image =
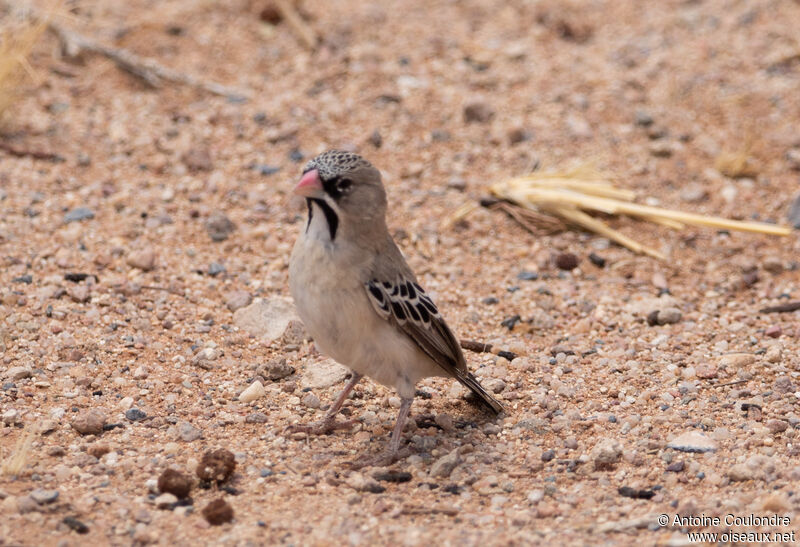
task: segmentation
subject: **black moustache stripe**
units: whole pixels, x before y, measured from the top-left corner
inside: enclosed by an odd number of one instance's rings
[[[321,208],[325,216],[328,225],[331,242],[335,239],[339,221],[338,216],[328,203],[322,199],[316,198],[307,198],[307,202],[309,210],[309,226],[311,221],[312,211],[311,202],[313,202]]]

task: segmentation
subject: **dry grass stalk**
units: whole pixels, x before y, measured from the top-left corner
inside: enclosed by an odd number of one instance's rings
[[[9,4],[4,11],[0,8],[0,118],[5,113],[21,93],[20,85],[26,76],[35,77],[35,73],[28,60],[33,48],[47,27],[47,23],[52,11],[47,11],[42,19],[34,20],[21,10],[14,10]]]
[[[788,227],[765,223],[740,221],[632,203],[635,196],[633,192],[618,188],[605,176],[585,167],[568,171],[536,173],[495,184],[489,191],[506,205],[502,209],[528,229],[528,216],[545,214],[601,235],[639,254],[644,254],[663,260],[667,259],[661,252],[643,245],[610,227],[603,221],[587,213],[592,211],[613,215],[626,215],[680,231],[687,224],[722,229],[785,236],[792,232]],[[474,209],[475,205],[463,206],[442,225],[446,226],[461,219]]]
[[[299,38],[305,47],[312,50],[317,46],[318,38],[315,32],[303,19],[297,11],[292,1],[288,0],[275,0],[275,4],[278,10],[287,23]]]
[[[30,460],[30,452],[34,435],[33,429],[31,429],[20,437],[13,451],[0,467],[0,472],[5,476],[11,476],[15,477],[19,475],[24,467]]]

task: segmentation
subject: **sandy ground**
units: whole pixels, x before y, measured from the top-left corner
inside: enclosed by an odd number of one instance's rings
[[[323,41],[310,53],[284,21],[272,26],[259,18],[264,2],[131,1],[123,4],[83,0],[65,24],[100,42],[130,49],[171,67],[253,93],[248,101],[231,100],[175,84],[152,90],[102,57],[86,55],[78,62],[58,58],[55,37],[45,36],[31,59],[41,81],[27,89],[2,127],[4,140],[22,148],[57,153],[64,162],[0,155],[0,278],[2,334],[0,545],[261,544],[686,544],[688,530],[725,531],[725,516],[783,515],[790,521],[759,526],[737,521],[734,530],[790,533],[798,528],[799,493],[800,313],[763,314],[761,307],[800,299],[799,240],[689,228],[680,232],[615,218],[612,225],[669,255],[667,263],[640,257],[591,235],[573,232],[534,237],[499,212],[482,209],[446,230],[439,223],[459,206],[485,196],[488,183],[532,170],[590,161],[651,203],[709,214],[784,222],[800,178],[800,44],[800,3],[793,1],[536,2],[406,1],[383,6],[353,1],[303,1],[302,14]],[[317,420],[343,383],[296,328],[274,340],[249,334],[241,315],[288,295],[286,263],[305,211],[289,194],[306,160],[331,147],[355,149],[383,171],[390,201],[389,225],[410,263],[460,337],[488,341],[520,355],[512,361],[489,354],[468,354],[469,365],[506,406],[507,416],[494,421],[463,399],[463,391],[442,379],[422,381],[406,440],[413,455],[386,469],[349,470],[347,462],[386,446],[399,402],[390,389],[365,381],[345,408],[358,425],[325,438],[285,433],[286,424]],[[194,484],[189,502],[161,497],[155,482],[167,467],[193,474],[205,450],[228,448],[238,463],[233,477],[220,486]],[[220,496],[232,506],[234,522],[211,526],[201,510]],[[554,254],[575,252],[580,265],[569,273],[554,268]],[[673,524],[674,515],[720,517],[720,525]],[[265,392],[247,404],[238,395],[258,379]],[[16,471],[9,459],[15,449],[25,457]],[[517,314],[523,319],[510,330],[500,323]],[[749,160],[731,171],[727,155]],[[589,262],[590,252],[605,258],[604,268]],[[664,325],[646,319],[660,309]]]

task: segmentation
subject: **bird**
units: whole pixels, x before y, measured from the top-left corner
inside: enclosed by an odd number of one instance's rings
[[[293,193],[304,197],[307,207],[307,220],[294,245],[289,264],[289,286],[297,312],[319,351],[352,370],[352,376],[322,419],[309,425],[293,424],[289,429],[315,434],[326,434],[353,426],[355,421],[337,421],[336,417],[350,392],[364,376],[395,389],[401,401],[395,426],[387,447],[374,462],[386,464],[396,461],[418,381],[428,377],[453,377],[475,394],[477,401],[496,416],[503,411],[502,405],[486,391],[469,371],[459,342],[430,296],[423,289],[389,232],[386,221],[387,198],[380,171],[359,155],[348,151],[328,150],[307,162]]]

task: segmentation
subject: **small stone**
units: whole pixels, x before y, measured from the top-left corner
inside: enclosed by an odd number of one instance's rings
[[[168,468],[163,471],[158,480],[158,486],[159,492],[172,494],[181,499],[188,497],[192,487],[192,479],[187,475],[177,470]]]
[[[595,253],[590,253],[588,257],[591,263],[600,268],[604,268],[606,264],[606,259],[600,256]]]
[[[771,338],[779,338],[782,334],[782,328],[778,325],[772,325],[765,330],[765,335]]]
[[[378,471],[374,473],[373,478],[379,481],[385,482],[398,483],[403,483],[411,481],[412,477],[411,473],[402,471],[389,470],[385,471]]]
[[[132,267],[137,268],[143,271],[152,271],[155,267],[156,259],[156,255],[153,249],[148,247],[142,249],[134,250],[128,253],[127,260],[127,264]]]
[[[212,241],[218,242],[226,240],[235,229],[236,227],[234,223],[221,211],[214,211],[205,222],[206,229]]]
[[[87,303],[90,299],[90,287],[87,285],[76,285],[68,287],[67,292],[68,296],[76,303]]]
[[[134,422],[142,420],[148,417],[146,413],[137,408],[131,408],[125,412],[125,416],[129,421]]]
[[[783,261],[779,258],[781,257],[773,256],[765,259],[763,262],[762,266],[764,270],[775,275],[779,274],[784,271],[784,266]]]
[[[682,318],[682,313],[679,309],[675,308],[666,308],[657,312],[656,321],[657,325],[661,325],[674,324],[679,322]]]
[[[36,489],[31,492],[30,496],[37,504],[42,505],[52,503],[58,499],[59,495],[59,491],[57,490]]]
[[[449,477],[452,472],[461,462],[458,448],[451,451],[451,452],[435,461],[431,467],[430,474],[433,477],[438,477],[445,478]]]
[[[579,263],[579,259],[576,254],[570,253],[560,253],[555,257],[554,261],[557,268],[568,271],[573,269],[577,267]]]
[[[786,431],[789,425],[786,421],[778,419],[771,419],[767,421],[766,426],[769,431],[774,434],[780,433]]]
[[[3,375],[3,377],[12,380],[16,381],[32,377],[34,373],[30,367],[22,366],[16,366],[8,369]]]
[[[247,291],[243,290],[237,290],[228,294],[226,298],[226,306],[232,313],[251,304],[253,299],[251,294]]]
[[[104,443],[93,443],[87,447],[87,453],[92,456],[99,459],[100,458],[111,451],[111,447]]]
[[[304,388],[323,389],[330,387],[343,381],[351,373],[347,368],[330,359],[325,359],[316,363],[310,364],[306,367],[306,371],[301,380],[301,384]]]
[[[669,472],[682,472],[685,468],[685,463],[683,460],[679,460],[671,463],[667,466],[666,471]]]
[[[193,172],[204,171],[208,171],[212,169],[213,165],[210,153],[207,147],[193,147],[188,150],[181,156],[181,160],[188,169]]]
[[[178,437],[185,442],[191,442],[201,438],[203,434],[201,430],[190,423],[184,421],[177,424],[177,429]]]
[[[210,525],[221,525],[232,521],[234,517],[234,513],[232,508],[222,497],[211,502],[202,509],[203,516]]]
[[[538,331],[550,329],[555,326],[555,321],[546,311],[536,308],[533,312],[531,316],[527,321],[533,327]]]
[[[64,219],[64,223],[68,223],[91,219],[95,216],[93,211],[86,207],[78,207],[65,214]]]
[[[527,497],[527,501],[532,504],[537,504],[544,499],[545,494],[544,490],[533,490],[528,493]]]
[[[149,376],[149,372],[147,368],[143,366],[138,366],[133,372],[133,378],[137,380],[141,380],[145,379]]]
[[[285,347],[290,346],[299,346],[306,340],[310,339],[308,334],[302,321],[293,319],[294,320],[290,320],[284,332],[280,338],[281,345]]]
[[[622,445],[616,439],[604,438],[599,441],[592,450],[590,456],[596,470],[606,470],[611,468],[620,461],[623,452]]]
[[[233,316],[233,322],[240,329],[268,344],[279,338],[284,334],[292,320],[298,320],[292,301],[286,298],[278,297],[272,297],[267,299],[257,299],[245,307],[238,309]]]
[[[251,385],[241,392],[238,398],[239,402],[248,403],[254,401],[266,395],[264,387],[260,381],[256,380]]]
[[[541,460],[544,462],[548,462],[554,459],[555,457],[555,451],[551,449],[543,452],[542,452],[541,456]]]
[[[567,130],[572,137],[584,139],[592,137],[593,132],[590,125],[586,119],[576,114],[572,113],[567,115],[566,122]]]
[[[437,413],[434,418],[434,422],[446,432],[450,433],[456,430],[453,419],[449,414],[445,413]]]
[[[464,108],[463,113],[465,122],[470,123],[474,122],[481,123],[485,123],[491,120],[494,115],[494,111],[487,103],[479,101],[468,103]]]
[[[704,201],[709,196],[704,186],[696,183],[690,183],[681,189],[680,196],[683,201],[690,203],[698,203]]]
[[[722,356],[719,361],[722,366],[738,369],[755,363],[756,359],[753,354],[741,353],[734,353],[728,354]]]
[[[236,465],[234,454],[226,449],[218,449],[213,451],[207,451],[198,465],[196,469],[196,474],[201,480],[209,482],[213,481],[219,484],[223,483],[231,477],[235,469]]]
[[[377,481],[370,477],[366,477],[360,473],[354,473],[348,478],[347,483],[350,487],[359,492],[366,492],[378,494],[386,491],[385,487],[381,486]]]
[[[649,151],[652,156],[660,158],[667,158],[672,156],[675,150],[675,145],[667,140],[658,140],[658,141],[650,143],[649,147]]]
[[[75,532],[79,534],[87,534],[90,530],[88,526],[76,518],[71,516],[66,516],[62,521],[66,526]]]
[[[266,423],[268,419],[267,415],[261,412],[255,412],[246,416],[245,423],[257,424],[261,424]]]
[[[715,364],[709,363],[705,363],[695,366],[695,372],[696,376],[701,379],[708,379],[717,378],[718,370]]]
[[[178,502],[178,498],[173,494],[168,492],[162,494],[155,498],[154,502],[155,506],[159,509],[166,510],[172,510]]]
[[[321,403],[319,397],[312,392],[308,392],[302,399],[302,403],[306,406],[310,408],[316,409],[320,408]]]
[[[376,149],[381,148],[383,141],[382,137],[379,131],[375,129],[368,138],[368,142],[373,145]]]
[[[667,447],[682,452],[693,452],[698,453],[717,451],[717,445],[712,439],[697,431],[688,431],[668,442]]]
[[[209,276],[214,277],[226,271],[226,269],[224,265],[218,262],[212,262],[209,266],[207,271]]]
[[[91,410],[80,412],[72,422],[72,427],[79,433],[83,435],[90,435],[88,434],[98,435],[103,432],[103,428],[107,421],[106,413],[98,409],[91,409]]]
[[[796,229],[800,229],[800,194],[798,194],[794,200],[787,214],[787,219],[789,223],[792,227]]]
[[[779,393],[783,394],[793,392],[795,389],[790,377],[786,375],[781,375],[775,379],[773,386],[774,390]]]
[[[648,112],[643,110],[637,110],[635,113],[635,125],[642,127],[647,127],[651,126],[654,122],[652,115]]]
[[[773,364],[781,362],[782,358],[782,347],[778,344],[774,344],[768,347],[764,357],[766,361]]]
[[[281,358],[272,360],[264,364],[258,366],[255,373],[262,377],[266,380],[273,381],[279,380],[291,375],[294,374],[295,370],[293,366],[288,365],[285,358]]]
[[[523,142],[531,140],[531,133],[527,130],[520,127],[511,129],[508,133],[508,140],[510,145],[514,145]]]

